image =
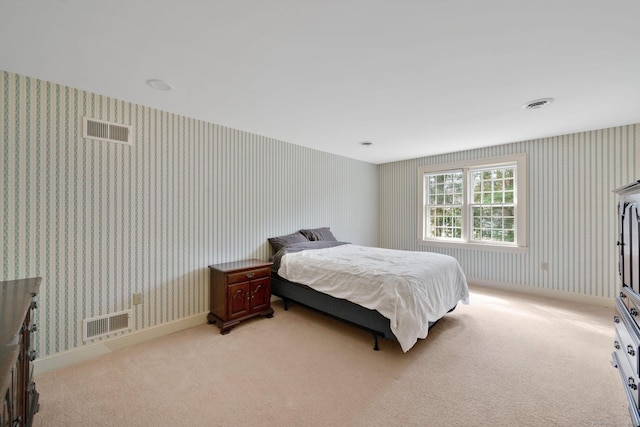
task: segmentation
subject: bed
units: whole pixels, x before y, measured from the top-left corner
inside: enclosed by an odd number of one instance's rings
[[[374,350],[379,350],[378,337],[397,340],[406,353],[418,340],[426,337],[430,328],[448,312],[453,311],[459,302],[468,303],[469,295],[464,273],[455,258],[446,255],[426,252],[404,251],[360,246],[337,240],[328,227],[316,229],[306,229],[290,235],[268,238],[273,248],[272,294],[281,298],[287,311],[290,302],[295,302],[333,316],[371,332],[374,338]]]

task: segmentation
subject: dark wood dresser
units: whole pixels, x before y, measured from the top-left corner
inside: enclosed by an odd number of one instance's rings
[[[210,312],[208,316],[209,323],[216,323],[219,327],[222,334],[226,334],[241,321],[259,315],[272,318],[274,311],[270,306],[271,292],[271,268],[274,263],[261,261],[256,259],[250,259],[241,261],[210,265]]]
[[[38,411],[38,396],[33,379],[33,362],[36,357],[33,334],[38,330],[33,322],[33,312],[37,307],[36,297],[41,283],[41,278],[24,279],[0,282],[0,394],[3,398],[3,407],[0,416],[0,427],[12,427],[31,426],[34,414]]]
[[[640,427],[640,329],[638,316],[640,312],[640,181],[615,190],[619,197],[617,206],[618,218],[618,268],[620,279],[620,291],[615,300],[616,312],[614,318],[615,329],[614,350],[612,354],[612,363],[618,370],[629,404],[629,410],[632,426]]]

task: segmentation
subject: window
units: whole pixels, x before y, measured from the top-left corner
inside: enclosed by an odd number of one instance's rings
[[[422,167],[419,172],[422,190],[421,239],[425,242],[456,246],[465,245],[483,249],[495,249],[518,252],[524,251],[526,244],[526,154],[455,164]]]

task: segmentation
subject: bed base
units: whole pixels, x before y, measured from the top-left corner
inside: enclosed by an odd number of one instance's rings
[[[333,317],[371,333],[374,339],[374,345],[373,350],[379,351],[379,338],[386,338],[398,341],[390,328],[390,320],[382,315],[378,311],[369,309],[344,299],[337,298],[315,290],[307,286],[286,280],[272,272],[271,289],[271,294],[282,298],[284,305],[284,309],[288,310],[289,302],[294,302]],[[429,323],[429,328],[436,324],[437,320]],[[450,311],[455,310],[455,305]]]

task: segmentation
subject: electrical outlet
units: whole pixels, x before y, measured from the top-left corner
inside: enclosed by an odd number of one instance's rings
[[[132,301],[133,305],[139,305],[143,303],[143,294],[141,293],[133,293],[132,296]]]

